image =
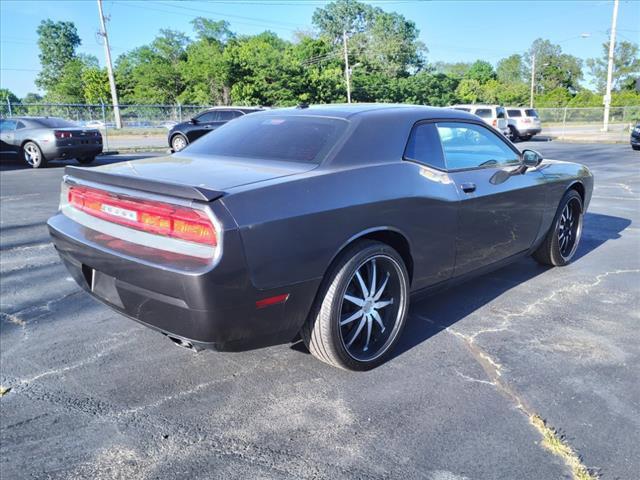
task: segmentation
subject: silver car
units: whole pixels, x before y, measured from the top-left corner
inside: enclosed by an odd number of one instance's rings
[[[72,122],[57,117],[13,117],[5,119],[0,119],[0,155],[5,156],[20,156],[31,168],[40,168],[45,167],[48,161],[59,159],[75,158],[80,164],[88,164],[94,161],[95,157],[103,151],[102,135],[99,130],[92,128],[83,128]]]
[[[509,136],[512,141],[523,140],[529,140],[535,135],[539,134],[541,131],[541,122],[535,109],[522,107],[506,107],[507,117],[509,132]]]

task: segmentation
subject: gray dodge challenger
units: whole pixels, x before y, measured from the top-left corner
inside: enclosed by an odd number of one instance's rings
[[[60,256],[79,285],[111,308],[162,333],[178,345],[194,349],[238,351],[302,339],[314,356],[332,365],[351,370],[366,370],[381,364],[391,353],[405,323],[411,295],[432,292],[530,255],[545,265],[563,266],[570,262],[579,244],[584,213],[592,196],[593,178],[586,166],[542,158],[536,151],[519,149],[477,117],[461,111],[419,106],[362,104],[317,106],[265,111],[228,123],[172,156],[145,159],[94,168],[66,167],[59,213],[47,222]]]
[[[56,117],[12,117],[7,119],[0,119],[0,152],[4,155],[16,155],[22,158],[29,167],[36,168],[46,167],[48,161],[59,159],[75,158],[80,164],[88,164],[94,161],[96,156],[103,152],[102,136],[99,130],[92,128],[83,128],[72,122]]]

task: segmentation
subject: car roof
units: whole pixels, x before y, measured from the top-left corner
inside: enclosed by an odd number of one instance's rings
[[[355,117],[377,116],[381,115],[401,118],[412,117],[423,119],[477,119],[477,117],[469,113],[448,108],[406,104],[364,103],[354,103],[350,104],[329,104],[302,106],[262,111],[259,115],[277,116],[285,114],[289,115],[320,116],[349,119]]]
[[[264,109],[264,108],[259,106],[255,107],[247,106],[214,106],[216,107],[211,107],[204,110],[206,112],[210,111],[227,110],[253,111],[260,111]]]
[[[469,108],[498,108],[502,106],[498,104],[454,104],[456,105],[451,105],[450,108],[462,107]]]

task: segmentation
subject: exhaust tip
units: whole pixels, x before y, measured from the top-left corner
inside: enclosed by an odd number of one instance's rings
[[[176,337],[169,335],[166,336],[177,346],[191,350],[194,352],[198,352],[199,351],[203,348],[199,348],[192,343],[186,340]]]

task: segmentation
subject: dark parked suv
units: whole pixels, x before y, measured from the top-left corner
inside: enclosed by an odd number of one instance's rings
[[[168,142],[173,151],[179,151],[198,138],[215,129],[233,119],[244,115],[262,110],[260,107],[214,107],[198,114],[189,121],[180,123],[172,127],[168,135]]]
[[[640,150],[640,122],[636,123],[635,127],[632,129],[630,139],[630,143],[633,149],[636,150]]]

